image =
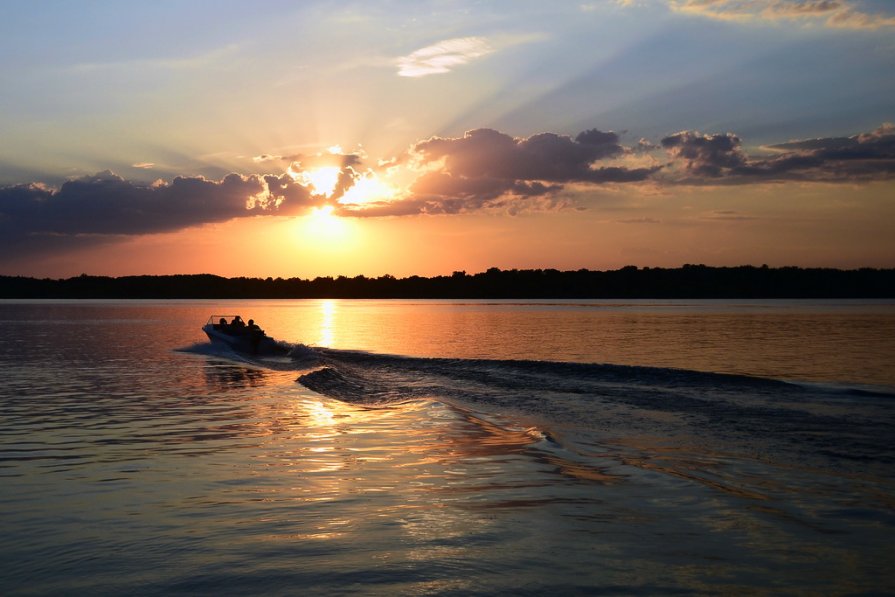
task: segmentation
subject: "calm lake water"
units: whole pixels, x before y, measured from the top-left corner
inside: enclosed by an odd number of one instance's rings
[[[835,594],[895,592],[891,570],[895,557],[895,302],[889,301],[262,301],[0,302],[0,594],[514,594]],[[248,357],[209,344],[199,328],[212,314],[235,314],[253,318],[292,350],[288,356]]]

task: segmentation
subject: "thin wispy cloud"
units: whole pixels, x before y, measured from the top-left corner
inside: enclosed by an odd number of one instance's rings
[[[895,27],[895,16],[883,14],[873,14],[862,11],[853,3],[843,0],[669,0],[669,6],[673,11],[718,20],[749,22],[793,22],[808,25],[819,25],[832,28],[855,29],[875,29]]]
[[[605,7],[606,1],[605,0],[598,2],[587,2],[579,4],[579,10],[583,12],[595,12]],[[634,6],[638,3],[638,0],[609,0],[616,5],[626,8]]]
[[[447,73],[455,68],[487,55],[495,50],[492,46],[484,37],[464,37],[444,40],[417,50],[396,60],[399,76],[408,77],[421,77],[430,75]]]
[[[120,70],[198,70],[229,59],[239,52],[240,46],[236,44],[228,44],[228,45],[195,55],[164,58],[144,58],[116,61],[94,62],[83,62],[72,65],[66,70],[73,74],[81,74]]]

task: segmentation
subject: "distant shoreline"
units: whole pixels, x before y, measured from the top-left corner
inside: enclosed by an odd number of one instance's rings
[[[455,272],[448,276],[398,278],[388,275],[372,278],[365,277],[269,278],[223,277],[210,274],[107,277],[85,275],[64,279],[41,279],[18,276],[0,276],[0,298],[138,299],[343,298],[424,298],[477,299],[526,298],[530,299],[637,298],[895,298],[895,269],[864,268],[851,270],[789,267],[773,268],[762,266],[713,267],[687,264],[679,268],[640,268],[632,266],[606,271],[581,270],[561,271],[553,269],[507,270],[492,268],[480,273]]]

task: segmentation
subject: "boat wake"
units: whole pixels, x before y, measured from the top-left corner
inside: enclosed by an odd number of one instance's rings
[[[887,435],[895,420],[895,396],[882,392],[836,387],[821,388],[769,379],[664,368],[535,361],[417,358],[321,348],[315,349],[322,366],[299,376],[299,382],[311,390],[346,402],[379,403],[417,398],[430,398],[499,413],[513,413],[534,419],[560,435],[623,440],[631,435],[686,438],[690,442],[709,444],[715,449],[753,450],[772,445],[795,456],[838,460],[895,462]]]
[[[690,454],[734,454],[760,460],[795,463],[809,467],[863,469],[884,466],[888,471],[895,462],[895,450],[888,436],[895,425],[895,395],[886,390],[792,383],[773,379],[665,368],[541,361],[409,357],[293,344],[283,357],[251,357],[205,343],[186,350],[236,360],[251,366],[299,372],[298,382],[314,392],[349,403],[372,406],[411,400],[434,400],[486,416],[517,421],[521,427],[536,427],[574,453],[591,454],[614,447],[650,444],[649,451],[685,449]]]
[[[283,341],[275,341],[283,349],[275,354],[252,354],[237,350],[225,344],[214,342],[201,342],[176,349],[177,352],[194,354],[234,361],[249,366],[285,371],[298,371],[316,368],[322,365],[321,355],[315,349],[302,344],[293,344]]]

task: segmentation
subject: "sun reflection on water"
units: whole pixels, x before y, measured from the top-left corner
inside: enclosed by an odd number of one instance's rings
[[[767,463],[750,452],[726,452],[737,440],[753,448],[746,420],[724,441],[691,434],[703,415],[675,434],[647,434],[669,415],[663,410],[635,416],[619,385],[619,402],[583,400],[602,419],[585,433],[570,422],[545,424],[475,403],[467,409],[438,401],[439,385],[414,385],[419,400],[375,405],[343,402],[321,396],[295,382],[305,361],[226,359],[220,351],[174,352],[170,348],[194,342],[195,320],[207,315],[205,303],[187,306],[103,306],[115,319],[96,320],[96,305],[36,307],[31,324],[9,314],[2,384],[2,520],[5,538],[3,582],[21,582],[12,592],[57,593],[59,586],[163,592],[285,592],[421,594],[425,593],[500,594],[512,588],[545,593],[594,587],[605,593],[624,586],[642,592],[721,593],[768,592],[766,580],[784,569],[786,576],[770,588],[801,586],[806,593],[872,593],[892,584],[883,571],[891,558],[891,501],[883,464],[866,459],[841,472],[814,471],[798,452]],[[502,319],[505,307],[381,304],[309,300],[245,306],[274,336],[294,343],[322,339],[351,348],[391,353],[432,354],[428,339],[464,328],[471,331],[456,356],[470,359],[469,347],[537,318],[532,308],[515,319]],[[806,398],[799,408],[857,408],[857,397],[815,405]],[[560,401],[549,389],[541,398],[547,413],[562,414]],[[799,434],[798,444],[825,446],[824,436]],[[135,320],[159,323],[142,327],[138,340],[127,344]],[[404,366],[402,376],[382,373],[387,382],[414,382]],[[454,329],[449,322],[459,310],[473,318]],[[66,321],[45,335],[50,315]],[[358,376],[356,400],[362,401],[366,376]],[[83,342],[85,332],[114,342]],[[556,348],[544,333],[543,350]],[[73,309],[82,323],[68,325]],[[612,339],[608,324],[599,341]]]
[[[266,463],[258,483],[263,487],[277,487],[272,501],[284,507],[280,521],[286,526],[278,537],[300,535],[318,540],[344,538],[376,524],[377,519],[400,517],[400,532],[416,538],[462,536],[473,527],[487,524],[487,517],[449,506],[467,499],[467,492],[460,490],[463,485],[474,487],[494,480],[481,476],[494,469],[483,466],[467,466],[465,460],[472,458],[479,464],[490,458],[501,460],[514,457],[535,440],[530,434],[507,431],[501,441],[494,436],[503,432],[497,427],[479,424],[476,420],[442,404],[424,400],[373,408],[304,396],[279,412],[280,430],[288,429],[287,437],[270,438],[273,445],[264,450]],[[295,522],[288,507],[299,507],[314,519],[313,532],[287,528]],[[340,502],[339,515],[330,517],[322,504]],[[530,490],[531,481],[519,479],[519,484]],[[372,503],[362,498],[374,495],[380,496]],[[420,553],[413,557],[427,557],[431,554]],[[271,421],[273,412],[262,417]]]
[[[321,300],[320,308],[321,314],[320,335],[318,344],[322,346],[333,346],[335,342],[335,325],[336,301],[331,299]]]
[[[553,507],[556,480],[580,482],[581,476],[569,472],[560,458],[543,449],[543,434],[536,429],[464,409],[430,398],[375,405],[351,403],[319,396],[296,384],[293,372],[264,371],[261,375],[241,374],[238,366],[213,366],[208,374],[215,389],[238,409],[240,425],[228,427],[218,458],[210,456],[202,468],[220,475],[214,498],[218,503],[239,504],[240,526],[254,528],[253,536],[241,539],[249,549],[288,556],[298,551],[319,554],[339,552],[342,568],[387,570],[392,565],[444,572],[414,586],[469,592],[477,581],[454,573],[470,561],[485,557],[490,542],[505,532],[506,519],[532,509]],[[320,337],[332,336],[338,310],[335,301],[320,301],[317,308]],[[237,482],[232,478],[234,469],[244,473]],[[371,563],[370,553],[380,554],[381,559]]]

